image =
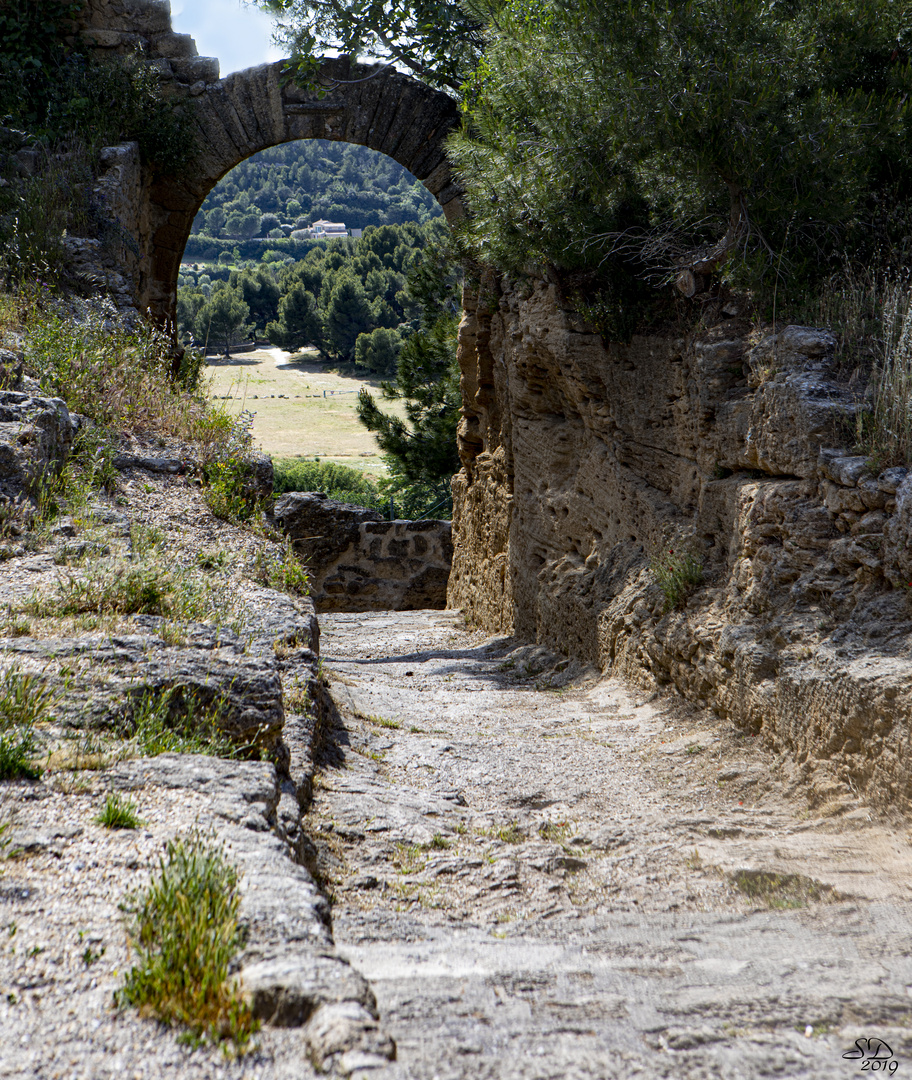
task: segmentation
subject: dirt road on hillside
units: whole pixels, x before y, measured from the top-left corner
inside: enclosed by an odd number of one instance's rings
[[[540,651],[467,634],[453,612],[322,615],[323,655],[340,715],[309,818],[319,872],[333,896],[333,932],[340,951],[372,982],[385,1028],[398,1043],[398,1061],[368,1074],[378,1080],[595,1080],[599,1078],[848,1078],[875,1071],[912,1076],[912,850],[904,828],[872,823],[862,808],[830,820],[816,818],[766,753],[713,718],[639,693],[612,680],[581,682]]]

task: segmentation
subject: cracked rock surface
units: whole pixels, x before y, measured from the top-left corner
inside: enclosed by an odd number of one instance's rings
[[[643,1077],[838,1078],[861,1075],[860,1061],[843,1057],[858,1038],[882,1038],[900,1068],[912,1068],[912,965],[908,953],[912,852],[904,826],[877,821],[862,807],[835,817],[813,816],[804,787],[766,749],[705,713],[588,674],[537,648],[467,633],[453,612],[323,615],[322,652],[339,712],[308,819],[317,877],[333,897],[333,933],[338,950],[368,981],[378,1001],[381,1027],[397,1042],[396,1062],[350,1061],[355,1074],[386,1080],[450,1080]]]

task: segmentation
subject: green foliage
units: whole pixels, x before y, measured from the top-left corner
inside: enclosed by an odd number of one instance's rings
[[[226,708],[225,699],[218,697],[208,701],[202,700],[198,693],[184,687],[173,687],[162,690],[146,690],[129,702],[118,724],[118,734],[128,741],[137,755],[151,757],[166,753],[180,753],[203,754],[228,758],[235,757],[242,748],[236,747],[222,731],[221,724]]]
[[[240,1050],[246,1046],[258,1025],[229,975],[229,967],[244,942],[238,916],[240,901],[237,871],[213,840],[194,834],[169,842],[157,872],[145,891],[129,895],[122,906],[127,919],[128,931],[137,960],[116,996],[118,1004],[136,1006],[167,1024],[184,1026],[196,1039],[207,1037],[213,1041],[232,1040]]]
[[[33,780],[40,778],[40,770],[32,763],[38,747],[35,735],[35,725],[48,718],[56,698],[54,692],[35,674],[26,674],[14,668],[6,670],[0,678],[0,780],[25,779]]]
[[[388,400],[405,399],[407,420],[383,412],[368,391],[362,390],[359,396],[358,415],[362,423],[375,434],[379,445],[388,455],[396,490],[412,493],[403,512],[416,515],[415,496],[425,504],[418,513],[428,512],[433,508],[426,498],[445,504],[440,513],[445,514],[449,505],[449,480],[459,467],[456,432],[461,412],[460,372],[456,357],[457,319],[443,316],[427,330],[415,333],[407,340],[400,353],[395,383],[383,383],[383,395]]]
[[[870,221],[881,203],[910,198],[910,73],[907,11],[887,0],[837,0],[822,7],[807,0],[771,5],[762,0],[584,0],[572,5],[540,0],[533,4],[500,3],[491,19],[484,58],[466,90],[464,130],[450,140],[450,157],[467,188],[472,215],[463,230],[465,248],[488,265],[515,272],[546,263],[568,271],[607,272],[662,283],[689,267],[703,288],[715,278],[737,285],[754,285],[769,273],[792,290],[829,274],[845,246],[871,243]]]
[[[47,83],[52,80],[66,56],[63,38],[82,5],[78,0],[10,0],[0,10],[0,112],[17,114],[30,124],[39,120],[46,101]]]
[[[227,588],[178,565],[169,565],[161,554],[155,553],[149,557],[130,562],[114,559],[96,561],[76,574],[62,574],[58,580],[56,590],[50,593],[36,593],[22,605],[21,611],[36,617],[97,616],[110,619],[136,614],[156,615],[178,623],[201,622],[228,623],[234,616],[234,598]]]
[[[288,352],[296,352],[308,346],[316,347],[323,352],[325,347],[323,322],[315,296],[301,284],[292,284],[288,292],[283,295],[278,306],[278,320],[267,324],[266,334],[271,343]]]
[[[354,229],[440,220],[443,214],[431,193],[411,174],[391,158],[362,146],[324,140],[302,140],[262,151],[236,166],[208,195],[195,220],[185,258],[198,258],[212,240],[228,241],[227,223],[230,213],[258,214],[258,231],[252,235],[265,238],[280,224],[284,234],[307,227],[319,219],[338,221]],[[325,247],[339,241],[278,240],[277,244],[250,239],[237,244],[246,259],[261,254],[265,247],[275,247],[289,253],[312,246]]]
[[[293,491],[322,492],[332,499],[376,509],[383,509],[383,500],[372,480],[357,470],[330,462],[320,462],[295,459],[279,459],[274,462],[275,488],[276,495]]]
[[[267,554],[261,551],[257,555],[254,569],[256,578],[271,588],[297,595],[306,596],[310,594],[310,578],[305,567],[295,553],[292,542],[286,539],[279,554]]]
[[[199,371],[197,358],[183,362],[176,378],[169,339],[144,323],[136,332],[117,327],[113,312],[104,301],[64,307],[53,303],[31,307],[25,322],[26,360],[30,371],[46,390],[63,398],[70,410],[88,417],[104,430],[148,431],[171,435],[199,444],[205,458],[216,453],[221,445],[232,438],[234,419],[198,396],[193,385]]]
[[[210,298],[199,309],[196,316],[196,341],[205,346],[212,344],[222,346],[227,357],[231,345],[248,338],[250,333],[250,309],[237,290],[228,284],[220,283],[213,290]]]
[[[247,269],[242,272],[232,273],[229,282],[248,306],[251,319],[260,333],[265,333],[267,324],[278,317],[281,291],[273,273],[266,266],[260,266],[253,269]]]
[[[115,793],[107,795],[104,806],[95,819],[96,823],[110,829],[119,829],[134,830],[141,826],[142,822],[138,815],[135,803],[129,799],[123,799]]]
[[[456,91],[475,65],[482,43],[482,23],[474,13],[475,4],[458,4],[441,0],[411,0],[407,3],[392,4],[379,0],[347,5],[330,0],[256,0],[258,6],[278,17],[276,40],[291,53],[289,72],[301,83],[313,82],[322,56],[339,54],[356,57],[362,54],[398,62],[428,84]]]
[[[354,277],[342,276],[335,283],[325,308],[325,330],[327,342],[333,354],[349,361],[354,360],[355,348],[358,337],[371,329],[373,321],[372,313],[363,286]]]
[[[378,327],[369,333],[362,333],[356,340],[354,360],[357,366],[361,367],[374,374],[385,375],[394,374],[403,342],[402,336],[395,330]]]
[[[675,547],[664,546],[650,558],[650,569],[665,596],[665,611],[680,607],[696,586],[700,584],[703,578],[702,560],[679,545]]]
[[[37,675],[23,673],[16,668],[6,670],[0,678],[0,728],[5,729],[12,727],[31,727],[46,718],[56,699],[54,691]]]
[[[40,778],[41,771],[33,762],[38,747],[32,728],[19,726],[6,730],[0,730],[0,781],[20,779],[36,780]]]

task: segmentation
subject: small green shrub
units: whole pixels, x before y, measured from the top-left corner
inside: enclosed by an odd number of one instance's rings
[[[355,469],[329,462],[321,462],[296,459],[279,459],[274,462],[274,488],[276,493],[317,491],[324,492],[329,498],[382,511],[387,503],[380,495],[376,484],[367,476]]]
[[[212,513],[220,519],[237,522],[249,520],[257,510],[257,501],[249,495],[249,467],[246,462],[233,457],[226,460],[213,462],[207,470],[208,484],[204,492],[204,498]]]
[[[139,828],[142,823],[137,813],[137,808],[134,802],[128,799],[121,799],[117,794],[111,793],[107,798],[103,809],[95,818],[96,823],[110,829],[124,829],[131,830]]]
[[[145,891],[128,896],[122,905],[137,962],[116,995],[118,1005],[131,1005],[169,1025],[182,1025],[195,1039],[231,1040],[239,1050],[245,1048],[258,1025],[235,984],[229,977],[229,966],[242,945],[243,935],[238,916],[240,901],[237,870],[228,862],[225,852],[210,839],[196,834],[169,842],[156,874]]]
[[[680,607],[694,588],[700,584],[703,578],[702,560],[691,553],[678,547],[664,547],[650,558],[650,569],[665,596],[665,612]]]

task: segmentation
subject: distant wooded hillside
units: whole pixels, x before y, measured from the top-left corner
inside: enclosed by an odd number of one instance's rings
[[[193,229],[198,244],[206,235],[218,240],[246,240],[256,237],[280,238],[319,219],[342,222],[351,229],[414,221],[422,224],[441,215],[440,208],[425,187],[394,160],[365,147],[319,140],[306,140],[264,150],[237,166],[212,190],[196,218]]]

